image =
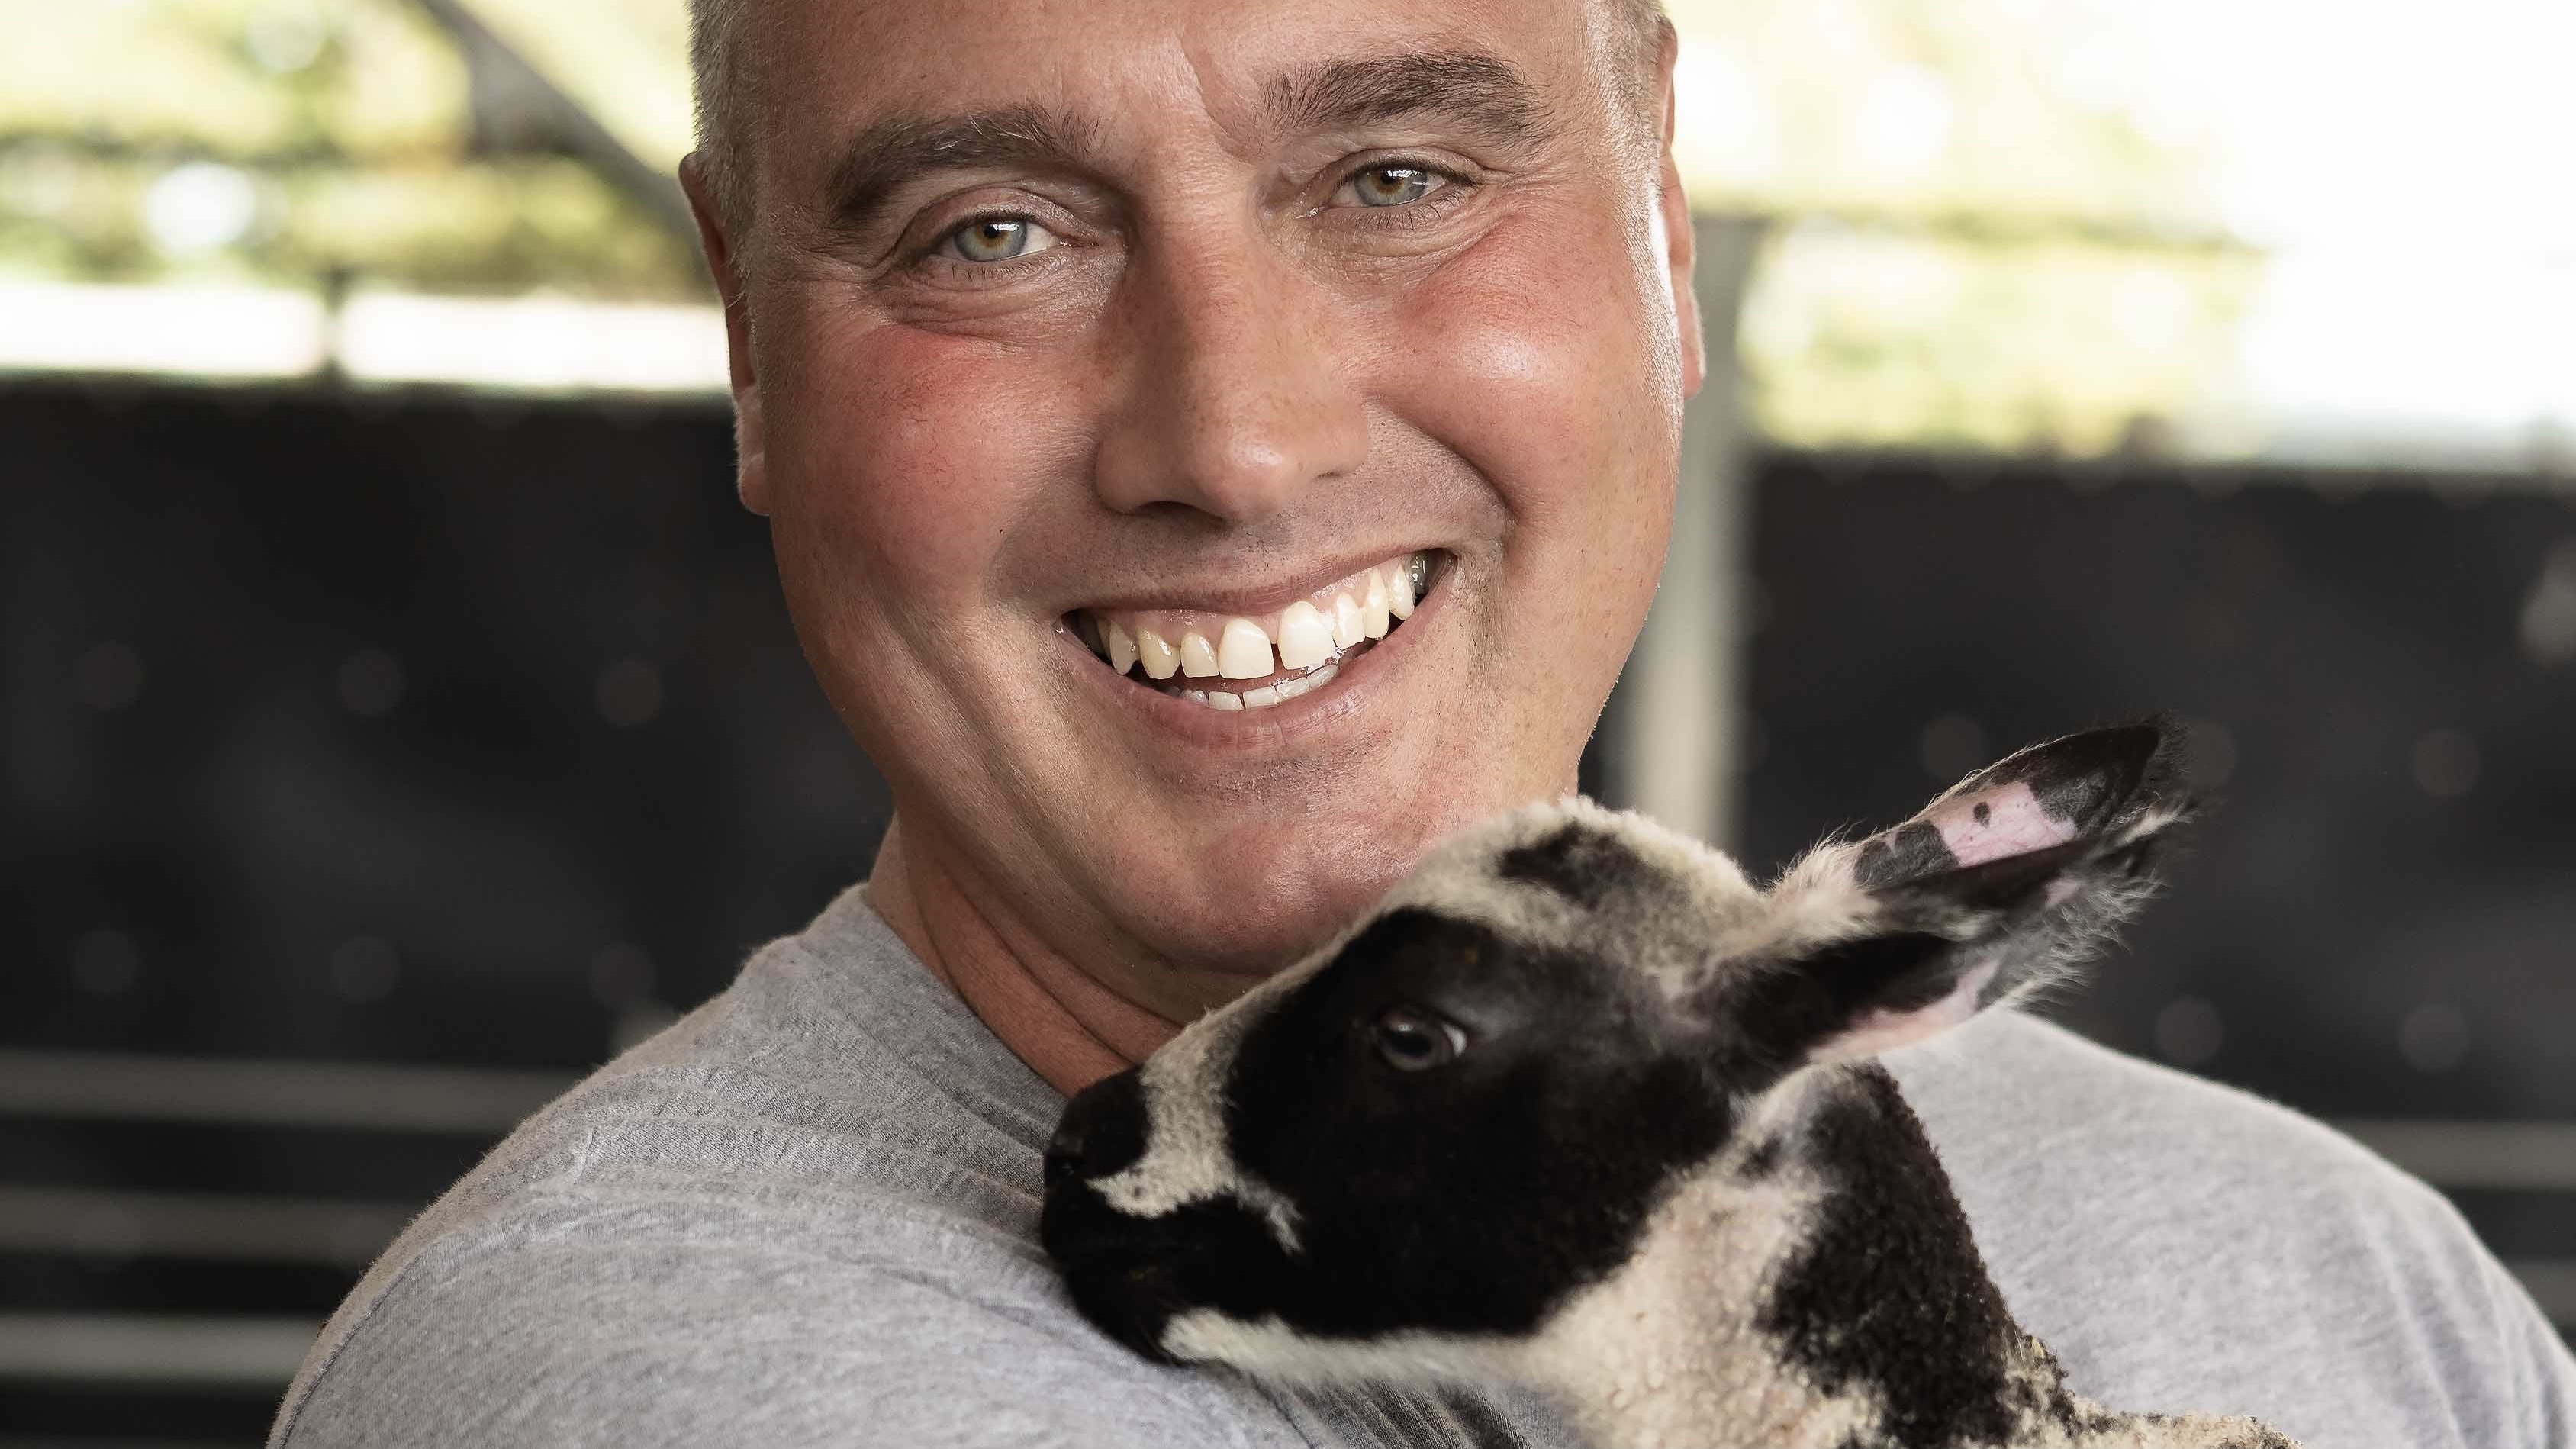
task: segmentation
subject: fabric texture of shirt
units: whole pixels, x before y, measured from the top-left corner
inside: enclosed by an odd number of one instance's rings
[[[281,1406],[272,1446],[1123,1446],[1553,1446],[1575,1442],[1561,1417],[1529,1393],[1273,1392],[1232,1374],[1150,1365],[1098,1334],[1074,1312],[1036,1241],[1043,1146],[1064,1103],[904,947],[854,888],[803,933],[761,950],[727,991],[529,1119],[392,1244],[329,1322]],[[2261,1100],[2114,1054],[2038,1020],[2000,1011],[1889,1061],[1939,1150],[2012,1311],[2059,1354],[2074,1389],[2120,1408],[2257,1414],[2311,1446],[2554,1449],[2576,1444],[2576,1362],[2526,1295],[2441,1197],[2325,1127]]]

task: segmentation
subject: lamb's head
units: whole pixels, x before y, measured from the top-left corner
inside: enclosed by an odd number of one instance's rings
[[[1470,829],[1433,850],[1372,912],[1324,949],[1185,1031],[1147,1063],[1079,1094],[1049,1150],[1043,1235],[1083,1313],[1134,1350],[1163,1359],[1226,1362],[1276,1378],[1328,1378],[1382,1374],[1390,1353],[1421,1371],[1477,1375],[1628,1259],[1673,1184],[1760,1144],[1792,1084],[1958,1023],[1983,1006],[2046,981],[2099,942],[2149,891],[2148,857],[2159,833],[2182,816],[2172,729],[2151,723],[2083,734],[2025,751],[1968,778],[1900,828],[1813,851],[1766,890],[1707,847],[1578,800],[1545,804]]]

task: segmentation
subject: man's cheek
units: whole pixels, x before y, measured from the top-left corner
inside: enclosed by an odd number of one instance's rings
[[[1657,431],[1658,419],[1639,406],[1641,305],[1635,279],[1617,264],[1625,253],[1594,238],[1561,236],[1534,224],[1520,224],[1489,238],[1431,279],[1403,308],[1409,330],[1403,352],[1435,363],[1398,377],[1392,401],[1416,426],[1465,458],[1499,491],[1520,524],[1545,527],[1573,515],[1598,515],[1611,500],[1630,501],[1635,495],[1616,474],[1638,467],[1634,452],[1639,433]],[[1609,265],[1567,268],[1563,258],[1570,252],[1602,258]]]
[[[825,528],[905,586],[886,592],[948,611],[979,602],[995,543],[1028,493],[1067,468],[1069,393],[1057,368],[985,341],[880,325],[859,336],[839,338],[812,359],[796,408],[806,424],[789,466]]]

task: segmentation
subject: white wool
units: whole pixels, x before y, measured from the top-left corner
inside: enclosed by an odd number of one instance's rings
[[[1366,1338],[1322,1338],[1304,1335],[1272,1316],[1249,1322],[1206,1308],[1177,1315],[1161,1336],[1164,1349],[1185,1361],[1222,1362],[1270,1382],[1316,1387],[1361,1381],[1426,1389],[1440,1385],[1514,1378],[1524,1342],[1496,1335],[1471,1335],[1409,1330]]]
[[[1646,1445],[1712,1444],[1721,1431],[1734,1443],[1839,1443],[1876,1427],[1884,1408],[1866,1393],[1824,1394],[1787,1365],[1779,1342],[1757,1323],[1776,1276],[1808,1234],[1829,1189],[1814,1173],[1790,1167],[1749,1179],[1741,1170],[1747,1152],[1807,1105],[1810,1075],[1760,1101],[1733,1149],[1680,1184],[1653,1215],[1626,1265],[1567,1304],[1532,1342],[1523,1360],[1525,1378],[1557,1389],[1595,1443]]]
[[[1296,1208],[1273,1188],[1239,1170],[1226,1143],[1223,1082],[1241,1038],[1259,1018],[1258,1003],[1274,1000],[1320,968],[1322,957],[1273,978],[1227,1008],[1202,1017],[1159,1050],[1143,1065],[1141,1083],[1152,1128],[1144,1155],[1125,1169],[1090,1184],[1110,1205],[1133,1217],[1158,1218],[1192,1203],[1232,1197],[1261,1216],[1284,1251],[1295,1253],[1299,1243]]]
[[[1436,846],[1369,916],[1372,921],[1395,909],[1416,908],[1484,926],[1511,940],[1550,950],[1581,954],[1641,973],[1669,999],[1678,999],[1705,980],[1734,930],[1754,928],[1768,913],[1763,896],[1731,857],[1632,812],[1612,811],[1580,796],[1567,796],[1469,827]],[[1550,889],[1503,879],[1500,864],[1512,851],[1546,840],[1570,825],[1607,834],[1649,866],[1656,894],[1612,915],[1586,911]]]

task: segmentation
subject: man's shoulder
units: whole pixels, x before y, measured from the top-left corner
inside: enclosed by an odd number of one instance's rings
[[[2322,1185],[2402,1210],[2440,1209],[2440,1195],[2316,1119],[2249,1093],[2114,1051],[2051,1023],[2016,1011],[1998,1011],[1942,1038],[1893,1054],[1887,1060],[1953,1171],[2016,1174],[2029,1187],[2045,1179],[2100,1181],[2105,1173],[2168,1181],[2177,1168],[2193,1178]]]
[[[772,1177],[724,1186],[690,1174],[617,1173],[598,1180],[514,1184],[432,1212],[377,1268],[332,1322],[288,1397],[272,1438],[275,1444],[497,1445],[893,1442],[1188,1442],[1130,1428],[1210,1422],[1202,1390],[1184,1376],[1132,1360],[1058,1307],[1052,1273],[1024,1243],[944,1204],[879,1186],[843,1197],[814,1179]],[[1085,1403],[1114,1412],[1122,1433],[1085,1433]],[[1084,1398],[1084,1393],[1113,1390],[1114,1404]]]
[[[817,961],[794,940],[765,949],[730,992],[584,1081],[524,1123],[396,1240],[327,1325],[278,1419],[276,1442],[712,1442],[757,1433],[762,1442],[799,1442],[870,1398],[872,1382],[965,1380],[1002,1362],[1040,1378],[1081,1365],[1094,1346],[1054,1304],[1055,1282],[1033,1240],[1041,1178],[1030,1136],[1045,1105],[1010,1076],[924,1061],[922,1041],[895,1042],[872,1013],[819,1009],[809,990],[817,973],[854,964]],[[810,1379],[776,1383],[797,1364]]]
[[[2077,1387],[2125,1407],[2259,1413],[2312,1443],[2500,1444],[2553,1442],[2576,1386],[2550,1328],[2443,1197],[2328,1126],[2258,1097],[2115,1053],[2044,1022],[2005,1011],[1890,1062],[1939,1151],[1991,1267],[2018,1317],[2060,1355]]]
[[[803,981],[848,963],[819,963],[793,938],[764,949],[732,989],[586,1078],[513,1131],[422,1220],[451,1239],[502,1240],[550,1217],[665,1203],[674,1220],[830,1213],[852,1225],[945,1227],[1013,1245],[1029,1241],[1042,1186],[1036,1147],[1058,1105],[1019,1065],[925,1060],[924,1024],[896,1020],[816,1013],[798,994]]]

